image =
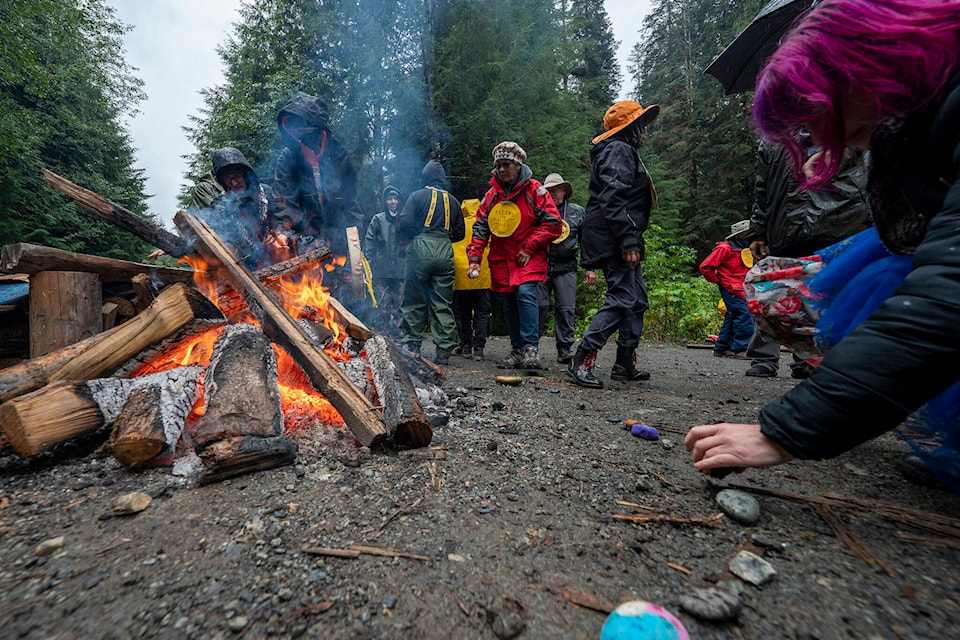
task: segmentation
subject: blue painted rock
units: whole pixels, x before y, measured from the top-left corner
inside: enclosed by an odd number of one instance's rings
[[[629,601],[618,606],[608,617],[601,630],[600,640],[690,640],[690,636],[682,624],[673,614],[659,606],[645,601]]]
[[[659,438],[659,431],[654,427],[640,423],[636,423],[631,426],[631,432],[634,436],[649,440],[655,440]]]

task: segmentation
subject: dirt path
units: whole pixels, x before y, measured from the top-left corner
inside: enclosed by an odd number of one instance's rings
[[[544,340],[542,352],[551,369],[514,387],[496,384],[494,360],[506,354],[506,341],[494,339],[483,363],[454,357],[444,386],[455,412],[447,424],[436,429],[432,450],[406,454],[358,452],[343,434],[303,434],[298,465],[198,488],[162,469],[131,473],[99,454],[24,462],[11,457],[0,461],[0,638],[507,638],[597,638],[606,615],[595,610],[640,598],[675,611],[695,639],[825,638],[910,639],[955,637],[960,611],[960,551],[901,539],[899,534],[930,534],[868,510],[831,509],[839,525],[874,555],[874,564],[856,557],[811,504],[760,494],[760,520],[748,527],[722,515],[709,523],[631,522],[615,516],[635,514],[702,522],[720,513],[713,493],[730,485],[816,496],[831,493],[960,517],[960,501],[955,495],[905,482],[894,465],[908,450],[892,436],[873,441],[836,460],[785,466],[711,481],[694,470],[681,442],[688,426],[719,421],[751,421],[762,405],[793,385],[785,366],[774,381],[743,377],[745,362],[711,357],[710,351],[644,343],[640,362],[653,373],[649,383],[610,383],[602,392],[578,389],[560,376],[551,342]],[[681,611],[680,600],[694,589],[719,585],[742,590],[740,616],[726,622],[706,622]],[[726,568],[741,550],[752,551],[772,565],[778,575],[760,587],[740,582]],[[304,554],[303,546],[345,549],[357,543],[403,552],[407,557],[361,556],[349,559]],[[110,517],[112,499],[128,491],[147,491],[155,500],[135,517]],[[636,439],[619,422],[630,417],[661,428],[660,441]],[[63,547],[49,555],[35,555],[40,542],[63,536]],[[600,356],[599,372],[607,379],[613,356],[610,348]]]

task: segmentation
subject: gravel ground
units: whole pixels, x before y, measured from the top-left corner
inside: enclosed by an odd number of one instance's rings
[[[904,538],[902,534],[933,535],[871,509],[834,508],[822,515],[811,502],[752,492],[760,502],[760,519],[748,526],[720,513],[714,494],[732,485],[814,496],[835,494],[960,518],[960,501],[951,493],[906,482],[895,468],[907,447],[890,435],[834,460],[753,471],[716,481],[696,473],[681,442],[688,426],[719,421],[751,421],[761,406],[793,385],[785,365],[778,380],[746,378],[746,362],[711,357],[711,351],[645,342],[640,363],[653,373],[649,383],[609,383],[600,391],[579,390],[561,376],[551,341],[544,340],[542,353],[551,368],[515,387],[497,384],[495,361],[507,353],[506,340],[491,340],[484,363],[453,357],[444,385],[453,413],[448,423],[436,428],[432,448],[405,453],[360,451],[345,432],[301,432],[298,464],[200,488],[162,468],[131,472],[81,446],[28,461],[0,458],[0,638],[598,638],[608,608],[629,600],[648,600],[675,612],[695,639],[825,638],[910,639],[956,637],[960,615],[960,550]],[[777,572],[760,587],[737,578],[728,567],[741,551],[754,552]],[[730,607],[717,622],[690,614],[689,596],[704,588],[721,588]],[[407,555],[342,558],[312,555],[304,547],[347,548],[359,543]],[[134,490],[150,494],[150,507],[132,516],[112,516],[113,499]],[[629,418],[660,428],[659,441],[636,439],[621,423]],[[826,522],[831,515],[874,562],[858,558]],[[616,517],[631,514],[676,520],[639,523]],[[600,356],[599,371],[607,378],[614,349]]]

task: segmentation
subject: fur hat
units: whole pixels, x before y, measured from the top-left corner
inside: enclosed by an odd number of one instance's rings
[[[615,103],[607,110],[603,119],[604,127],[606,131],[592,140],[593,145],[617,133],[629,125],[637,121],[639,125],[644,127],[656,118],[660,109],[659,105],[651,105],[645,108],[635,101],[626,100]]]
[[[749,230],[751,226],[750,220],[741,220],[731,225],[730,230],[731,233],[724,240],[729,240],[734,237],[744,232]]]
[[[562,185],[566,198],[570,198],[572,195],[572,185],[567,181],[565,181],[561,175],[557,173],[552,173],[547,175],[542,184],[547,190]]]
[[[525,162],[527,155],[525,151],[517,143],[509,141],[505,141],[500,143],[494,148],[492,153],[494,161],[505,160],[511,160],[521,164]]]

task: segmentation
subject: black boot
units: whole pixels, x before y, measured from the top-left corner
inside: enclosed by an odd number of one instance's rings
[[[582,347],[578,347],[572,361],[565,370],[568,375],[572,377],[575,383],[580,386],[590,388],[603,388],[603,383],[593,375],[593,370],[598,351],[588,351]]]
[[[637,370],[635,349],[629,349],[618,346],[617,351],[616,361],[612,369],[610,378],[613,380],[628,381],[644,381],[650,379],[650,372]]]

